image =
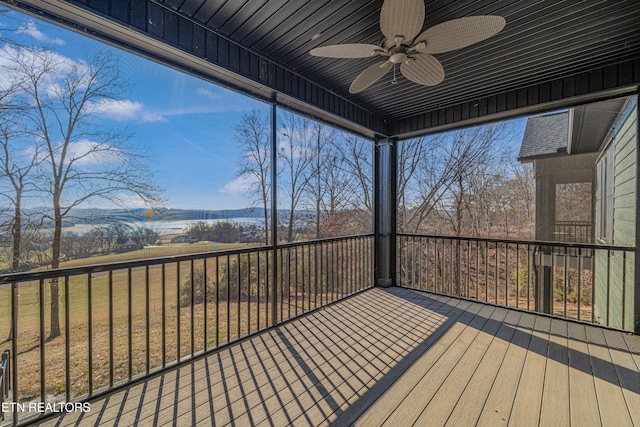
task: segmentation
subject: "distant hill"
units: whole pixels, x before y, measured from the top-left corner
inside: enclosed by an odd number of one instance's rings
[[[181,209],[168,208],[164,209],[152,210],[144,208],[136,209],[115,209],[77,208],[65,217],[64,226],[67,227],[75,225],[88,224],[110,224],[122,221],[130,221],[133,219],[144,219],[160,221],[198,220],[219,219],[252,218],[263,218],[264,214],[264,209],[260,208],[250,208],[215,210]],[[32,208],[23,210],[27,213],[35,214],[41,212],[48,216],[53,216],[50,209],[42,208]],[[52,226],[52,221],[45,219],[43,224],[46,229]],[[0,222],[4,219],[0,217]]]

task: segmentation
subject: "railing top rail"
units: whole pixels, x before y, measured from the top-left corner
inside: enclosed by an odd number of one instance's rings
[[[335,237],[310,240],[301,241],[286,243],[282,243],[277,245],[278,249],[283,248],[302,246],[313,244],[329,243],[337,241],[350,240],[358,238],[362,238],[373,237],[374,235],[372,232],[367,234],[354,235]]]
[[[47,279],[119,270],[195,260],[205,259],[215,257],[230,256],[272,250],[272,245],[259,246],[202,252],[191,254],[178,255],[139,259],[140,260],[123,261],[74,267],[69,267],[37,271],[31,271],[15,273],[11,273],[0,275],[0,285],[19,282]],[[278,244],[277,248],[283,248],[300,246],[353,239],[373,236],[373,234],[363,234],[361,235],[354,235],[294,242],[282,244]]]
[[[498,243],[520,244],[527,245],[550,246],[581,249],[615,250],[624,251],[636,251],[636,247],[607,245],[584,243],[560,242],[533,240],[506,239],[482,237],[455,236],[408,233],[397,233],[398,236],[422,238],[447,239],[465,241],[476,241]]]
[[[555,221],[555,224],[558,225],[571,225],[588,226],[592,226],[592,222],[586,221]]]

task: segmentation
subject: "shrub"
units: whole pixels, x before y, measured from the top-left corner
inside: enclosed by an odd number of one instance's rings
[[[207,301],[215,298],[215,287],[210,285],[213,283],[212,277],[205,278],[204,269],[202,268],[195,268],[193,274],[193,284],[194,288],[193,303],[196,304],[200,304],[204,302],[206,294]],[[180,289],[180,307],[189,307],[191,304],[191,275],[187,276]]]

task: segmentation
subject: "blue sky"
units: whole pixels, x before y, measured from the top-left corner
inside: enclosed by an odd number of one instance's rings
[[[156,173],[157,183],[165,190],[163,197],[167,207],[207,209],[245,208],[251,203],[244,195],[235,175],[240,154],[234,142],[234,128],[244,112],[256,109],[268,113],[268,105],[153,62],[111,47],[82,35],[66,30],[17,12],[0,13],[0,36],[33,46],[49,48],[75,61],[79,61],[89,53],[102,49],[110,49],[120,58],[121,72],[130,81],[130,88],[126,97],[116,104],[110,104],[105,110],[105,116],[115,124],[132,129],[135,141],[145,147],[151,158],[150,169]]]

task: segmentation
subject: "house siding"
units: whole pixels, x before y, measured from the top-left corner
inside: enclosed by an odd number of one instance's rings
[[[612,138],[615,145],[613,167],[614,192],[613,197],[614,208],[613,213],[613,232],[612,241],[606,243],[618,246],[635,247],[636,213],[636,173],[637,151],[636,146],[638,113],[636,97],[623,112],[608,140]],[[595,262],[595,308],[600,321],[612,327],[633,330],[634,278],[635,255],[629,252],[597,250]],[[598,177],[598,185],[602,178]]]

